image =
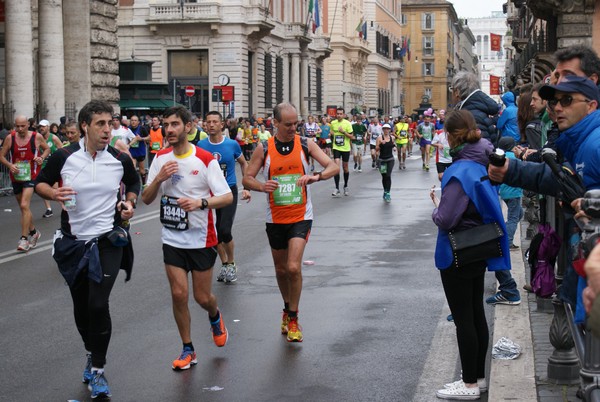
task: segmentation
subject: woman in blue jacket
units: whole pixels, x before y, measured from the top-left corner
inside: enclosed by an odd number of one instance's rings
[[[505,227],[497,192],[488,180],[481,181],[481,177],[486,176],[486,168],[489,154],[494,150],[489,140],[481,139],[473,114],[465,110],[458,110],[447,114],[445,125],[454,163],[443,173],[441,200],[437,199],[432,189],[431,195],[435,208],[431,217],[438,228],[438,236],[435,254],[435,262],[440,274],[446,298],[456,326],[457,339],[462,370],[462,379],[446,385],[436,393],[438,397],[445,399],[479,399],[480,393],[488,390],[485,378],[485,365],[489,340],[489,334],[483,303],[485,267],[491,270],[510,270],[510,258]],[[502,256],[462,265],[455,262],[448,235],[448,231],[460,231],[496,221],[504,233],[500,240]]]

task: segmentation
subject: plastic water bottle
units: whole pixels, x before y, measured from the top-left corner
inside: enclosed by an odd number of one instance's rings
[[[72,194],[70,199],[63,202],[65,210],[68,211],[72,211],[76,210],[76,198],[75,194]],[[72,180],[71,176],[65,175],[63,179],[63,186],[67,187],[71,187],[72,185]]]

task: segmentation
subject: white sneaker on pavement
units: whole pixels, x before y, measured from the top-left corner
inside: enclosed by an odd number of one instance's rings
[[[479,387],[480,393],[487,392],[488,388],[487,386],[487,382],[485,378],[477,378],[477,383]],[[459,380],[454,382],[445,384],[443,388],[451,388],[459,386],[461,386],[463,382],[462,380]]]
[[[478,386],[471,388],[466,387],[466,386],[462,380],[459,380],[457,385],[451,388],[444,388],[436,392],[436,395],[438,398],[452,400],[475,400],[480,399],[480,390]]]

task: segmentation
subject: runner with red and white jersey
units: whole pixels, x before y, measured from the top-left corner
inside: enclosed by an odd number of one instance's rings
[[[187,135],[193,124],[192,114],[184,107],[179,106],[166,109],[163,115],[163,125],[170,148],[163,149],[158,152],[150,168],[147,185],[142,194],[143,203],[150,204],[159,196],[160,220],[163,226],[162,237],[165,268],[170,285],[173,307],[173,311],[183,345],[183,349],[179,357],[172,362],[173,370],[185,370],[198,363],[191,338],[191,317],[188,305],[188,272],[191,272],[193,286],[194,298],[208,314],[214,343],[219,347],[225,346],[228,338],[228,333],[217,304],[217,300],[211,290],[212,278],[212,271],[217,255],[216,215],[214,209],[224,207],[232,202],[233,196],[218,162],[212,154],[195,146],[187,141]]]

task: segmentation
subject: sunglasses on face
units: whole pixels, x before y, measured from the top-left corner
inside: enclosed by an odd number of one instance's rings
[[[566,95],[558,99],[556,98],[548,100],[547,102],[550,108],[554,109],[554,108],[559,102],[562,107],[566,107],[570,106],[573,102],[590,102],[590,100],[586,99],[575,99],[571,96],[570,95]]]

